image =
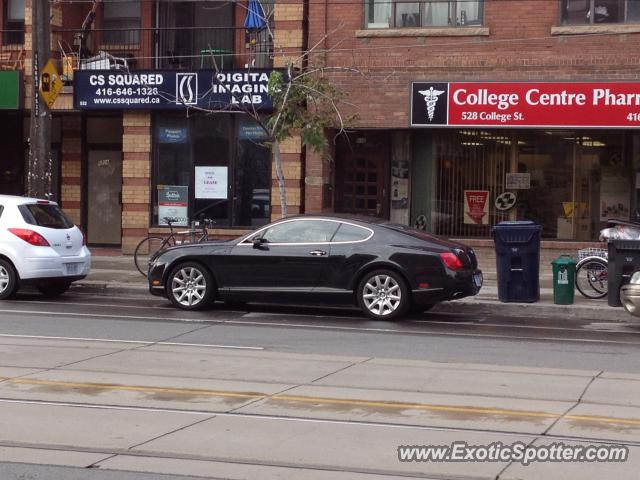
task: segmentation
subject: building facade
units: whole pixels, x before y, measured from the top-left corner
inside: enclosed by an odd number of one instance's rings
[[[166,217],[175,218],[180,227],[201,216],[215,219],[214,234],[223,237],[236,236],[279,215],[279,197],[271,194],[274,172],[270,150],[255,123],[229,103],[200,105],[188,101],[183,93],[201,101],[214,86],[216,72],[226,75],[225,88],[238,88],[237,103],[253,106],[257,94],[264,96],[265,80],[269,72],[300,56],[305,47],[305,6],[299,2],[281,3],[263,1],[264,25],[246,25],[249,2],[144,0],[128,2],[105,0],[97,2],[52,2],[51,53],[64,86],[52,107],[52,195],[84,230],[89,244],[119,247],[128,254],[147,233],[166,233]],[[23,194],[26,176],[25,163],[29,127],[31,72],[31,0],[2,0],[1,85],[11,85],[17,98],[0,96],[0,130],[11,159],[4,156],[0,192]],[[282,150],[289,194],[289,209],[295,213],[302,212],[302,150],[299,140],[285,141]]]
[[[595,241],[608,218],[638,220],[640,177],[640,137],[638,133],[640,101],[640,2],[620,0],[482,0],[433,1],[365,0],[360,6],[347,1],[310,2],[309,45],[319,44],[312,61],[329,67],[335,85],[347,95],[342,114],[358,116],[348,135],[337,138],[332,163],[315,156],[307,158],[306,171],[314,186],[305,190],[307,211],[332,211],[376,215],[450,237],[490,239],[492,225],[502,220],[527,219],[542,224],[544,240]]]
[[[454,238],[489,239],[492,225],[502,220],[529,219],[541,223],[545,240],[595,241],[607,218],[637,219],[640,181],[640,48],[640,6],[632,0],[487,0],[412,1],[392,0],[261,1],[270,20],[268,28],[245,28],[249,2],[144,0],[128,2],[108,0],[97,2],[51,2],[52,55],[65,86],[52,107],[52,195],[85,231],[90,245],[116,246],[129,253],[146,234],[167,232],[165,217],[180,218],[183,225],[203,214],[216,220],[214,235],[231,238],[281,215],[272,156],[258,127],[231,107],[209,115],[191,106],[183,94],[208,85],[216,69],[248,102],[261,87],[258,78],[241,79],[246,72],[257,74],[302,59],[311,67],[322,67],[346,100],[340,107],[343,117],[356,116],[344,136],[328,132],[329,151],[323,156],[304,149],[298,137],[281,144],[290,213],[339,212],[377,216]],[[4,152],[0,174],[0,192],[24,193],[31,98],[31,0],[0,0],[0,123]],[[194,96],[211,100],[207,88]],[[160,77],[165,87],[152,94]]]

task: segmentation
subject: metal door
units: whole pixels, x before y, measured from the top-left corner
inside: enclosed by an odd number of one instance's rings
[[[95,244],[117,245],[121,244],[122,211],[121,204],[122,180],[122,155],[120,151],[108,150],[91,150],[88,156],[88,176],[87,189],[88,193],[87,216],[87,227],[88,243]]]

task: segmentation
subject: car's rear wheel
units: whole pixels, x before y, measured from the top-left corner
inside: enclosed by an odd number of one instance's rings
[[[170,300],[176,307],[186,310],[200,310],[209,307],[215,299],[215,290],[214,279],[210,272],[199,263],[191,262],[186,262],[176,266],[171,272],[167,280],[166,287],[167,295]]]
[[[15,294],[18,286],[18,276],[12,264],[4,259],[0,259],[0,301],[9,298]]]
[[[360,283],[357,290],[357,297],[359,306],[364,313],[371,318],[377,320],[391,320],[396,319],[406,313],[411,303],[409,291],[402,276],[395,272],[390,270],[377,270],[367,274]]]
[[[55,297],[61,295],[67,291],[71,287],[71,282],[62,280],[49,280],[45,281],[37,282],[36,287],[44,296],[49,297]]]

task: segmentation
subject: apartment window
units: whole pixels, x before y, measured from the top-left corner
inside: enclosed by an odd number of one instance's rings
[[[419,1],[397,0],[365,0],[365,22],[367,28],[415,28],[438,27],[455,27],[478,26],[482,25],[484,0],[433,0]]]
[[[640,22],[640,1],[636,0],[561,0],[561,24],[593,24],[616,23],[633,23]]]
[[[25,9],[24,0],[8,0],[5,5],[6,5],[5,14],[3,43],[8,45],[15,44],[19,45],[24,43],[24,29]]]
[[[124,2],[121,0],[104,0],[104,5],[102,26],[105,30],[103,38],[103,42],[108,45],[130,45],[139,43],[139,39],[141,22],[141,11],[140,0]]]

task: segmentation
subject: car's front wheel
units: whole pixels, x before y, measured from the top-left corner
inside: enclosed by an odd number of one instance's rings
[[[396,319],[406,313],[411,303],[409,291],[405,281],[402,276],[395,272],[390,270],[377,270],[366,274],[358,286],[357,295],[358,303],[362,311],[371,318],[377,320],[391,320]]]
[[[67,281],[59,280],[46,280],[48,281],[43,281],[36,284],[36,288],[46,297],[55,297],[61,295],[67,291],[71,287],[71,282]]]
[[[3,259],[0,259],[0,301],[11,297],[16,292],[18,285],[18,276],[13,266],[7,261]]]
[[[200,310],[206,308],[212,304],[215,299],[215,287],[213,277],[209,271],[200,264],[193,262],[187,262],[178,265],[173,269],[168,277],[166,285],[167,295],[169,299],[176,307],[186,310]]]

